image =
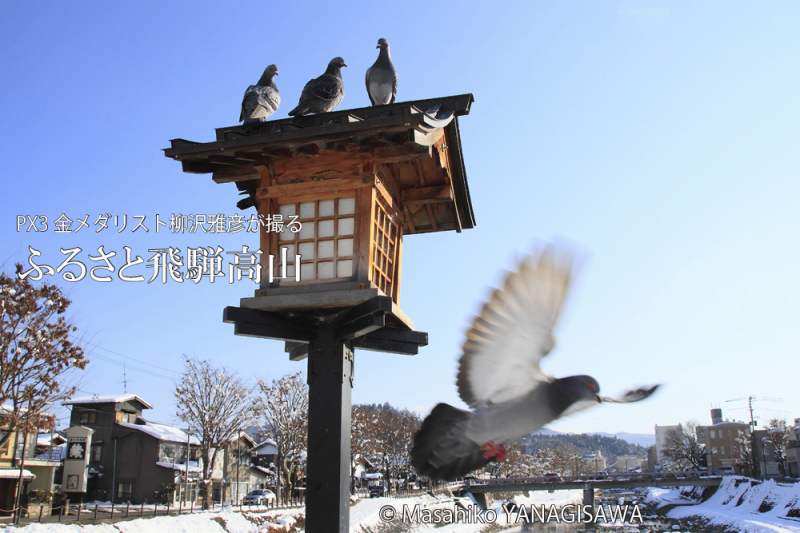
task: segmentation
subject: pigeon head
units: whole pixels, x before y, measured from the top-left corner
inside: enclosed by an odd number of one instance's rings
[[[580,401],[591,401],[600,402],[599,394],[600,388],[598,382],[590,376],[586,375],[579,375],[558,379],[554,383],[554,397],[556,410],[560,411],[564,410],[573,404]]]
[[[337,68],[347,67],[346,63],[342,57],[334,57],[330,62],[328,66],[330,68]]]
[[[267,66],[257,84],[257,85],[262,86],[268,85],[274,76],[278,76],[278,70],[277,65],[271,64]]]
[[[379,38],[377,44],[376,48],[384,49],[388,49],[389,48],[389,44],[387,39],[383,38]]]

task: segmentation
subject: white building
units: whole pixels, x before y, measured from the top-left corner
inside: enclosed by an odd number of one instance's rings
[[[668,436],[675,431],[682,431],[682,426],[679,424],[675,425],[667,425],[663,426],[655,425],[655,436],[656,464],[660,465],[670,460],[664,454],[668,441]]]

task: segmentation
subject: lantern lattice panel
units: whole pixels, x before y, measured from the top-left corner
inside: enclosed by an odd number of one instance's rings
[[[319,200],[288,203],[282,203],[278,209],[287,222],[290,216],[298,216],[301,227],[299,231],[293,233],[287,225],[279,235],[279,247],[287,249],[287,274],[290,278],[294,277],[297,266],[295,262],[295,254],[300,255],[300,281],[330,280],[352,278],[354,270],[355,197],[350,196]]]
[[[399,217],[393,213],[380,197],[375,205],[373,223],[372,262],[371,269],[371,278],[374,284],[386,294],[396,300],[397,279],[399,272],[399,260],[398,256],[400,248],[399,243],[401,236],[401,228]]]

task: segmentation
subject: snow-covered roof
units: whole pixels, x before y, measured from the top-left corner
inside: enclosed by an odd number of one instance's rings
[[[21,469],[17,468],[0,468],[0,479],[10,479],[19,478]],[[26,469],[22,469],[22,477],[25,479],[34,479],[37,477],[32,472]]]
[[[255,441],[250,435],[245,432],[242,432],[237,435],[236,434],[234,435],[230,438],[230,442],[235,442],[240,438],[249,442],[253,447],[257,446]]]
[[[127,422],[119,423],[120,426],[130,429],[141,431],[161,441],[183,443],[187,442],[187,434],[179,428],[172,426],[145,421],[144,424],[131,423]],[[188,438],[191,444],[199,445],[201,443],[196,437],[192,436]]]
[[[62,402],[62,405],[93,404],[112,403],[119,403],[131,401],[138,401],[145,409],[151,409],[152,405],[137,395],[133,394],[124,394],[118,395],[100,396],[96,395],[88,397],[83,397],[75,398]]]
[[[271,448],[277,451],[277,443],[272,439],[268,438],[263,441],[255,446],[255,448],[257,455],[270,455],[274,453],[274,451],[270,451],[269,453],[262,453],[262,450],[266,448]]]
[[[183,472],[187,471],[187,463],[176,463],[161,461],[155,463],[161,467],[175,470]],[[192,473],[199,473],[202,469],[196,461],[189,461],[188,466],[188,471]]]
[[[52,433],[46,432],[48,433],[38,433],[36,443],[36,445],[44,447],[49,446],[57,446],[63,443],[67,440],[61,435],[57,433],[50,434]]]

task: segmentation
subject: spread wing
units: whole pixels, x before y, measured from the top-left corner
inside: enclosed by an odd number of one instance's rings
[[[472,407],[508,401],[525,395],[543,381],[552,380],[540,368],[540,361],[554,346],[553,330],[568,290],[572,273],[572,262],[569,256],[557,253],[554,248],[547,248],[526,258],[515,272],[508,273],[501,288],[493,291],[467,332],[460,359],[457,384],[460,397]]]

